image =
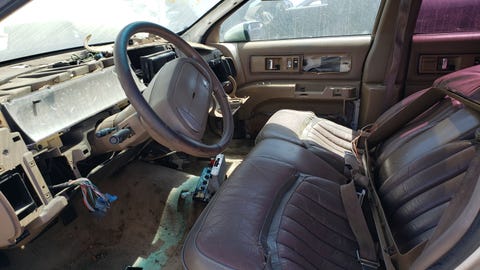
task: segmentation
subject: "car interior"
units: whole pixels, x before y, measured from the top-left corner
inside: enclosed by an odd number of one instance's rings
[[[0,4],[0,269],[476,269],[480,267],[480,65],[480,1],[462,0],[252,0],[200,1],[194,0],[98,3],[96,15],[84,15],[86,5],[75,7],[73,12],[52,20],[67,3],[51,0],[22,1],[14,0]],[[107,40],[98,40],[101,25]],[[111,18],[101,16],[102,12],[114,13]],[[153,12],[162,9],[164,18]]]

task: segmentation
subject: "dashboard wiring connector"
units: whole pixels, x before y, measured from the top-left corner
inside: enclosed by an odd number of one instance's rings
[[[89,179],[85,178],[79,178],[74,180],[70,180],[67,182],[57,185],[51,187],[56,188],[76,186],[80,187],[82,194],[83,199],[83,203],[88,210],[93,213],[103,216],[111,206],[111,203],[118,199],[118,197],[114,195],[107,193],[102,193]]]

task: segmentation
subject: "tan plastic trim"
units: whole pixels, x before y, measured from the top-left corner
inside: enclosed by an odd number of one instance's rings
[[[359,80],[361,77],[363,64],[371,42],[371,37],[368,35],[364,36],[338,37],[286,40],[268,41],[260,41],[238,44],[238,53],[242,67],[242,71],[245,76],[245,82],[239,82],[239,84],[263,80],[282,79],[327,79],[350,80]],[[251,56],[266,56],[277,55],[281,56],[288,55],[296,55],[306,57],[310,55],[317,55],[322,54],[340,55],[347,54],[352,56],[352,68],[350,72],[346,73],[313,73],[303,72],[299,74],[257,73],[253,73],[250,68]]]
[[[260,106],[266,102],[283,100],[284,101],[289,101],[292,106],[295,103],[303,103],[307,101],[319,102],[316,104],[322,104],[321,101],[326,102],[331,102],[337,106],[339,111],[343,111],[343,105],[344,101],[358,99],[358,90],[361,84],[357,81],[313,80],[293,80],[287,81],[281,80],[279,81],[265,81],[247,84],[241,87],[237,91],[237,95],[242,97],[249,96],[250,98],[241,108],[237,114],[240,120],[249,119],[257,107]],[[332,93],[336,90],[346,90],[344,91],[338,91],[339,96],[336,96]],[[297,91],[302,87],[306,91]],[[327,109],[319,106],[318,110]]]
[[[15,240],[21,235],[22,229],[19,221],[12,207],[6,198],[0,190],[0,248],[9,246],[15,244]]]

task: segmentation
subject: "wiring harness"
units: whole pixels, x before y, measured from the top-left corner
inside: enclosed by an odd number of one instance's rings
[[[70,180],[64,183],[52,186],[50,188],[62,188],[76,186],[80,187],[82,194],[83,199],[83,203],[89,211],[100,215],[104,215],[110,207],[112,202],[113,202],[119,198],[117,196],[106,193],[102,193],[89,179],[85,178],[79,178],[74,180]]]

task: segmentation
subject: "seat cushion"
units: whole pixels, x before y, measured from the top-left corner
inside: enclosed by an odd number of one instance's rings
[[[185,269],[264,269],[267,264],[282,269],[312,269],[316,268],[333,269],[360,269],[355,257],[357,244],[346,217],[340,194],[340,184],[328,179],[303,174],[294,166],[283,161],[275,160],[252,153],[236,170],[232,176],[227,180],[199,218],[190,232],[184,246],[183,255]],[[334,175],[338,173],[328,165],[317,171],[324,171],[325,175]]]

